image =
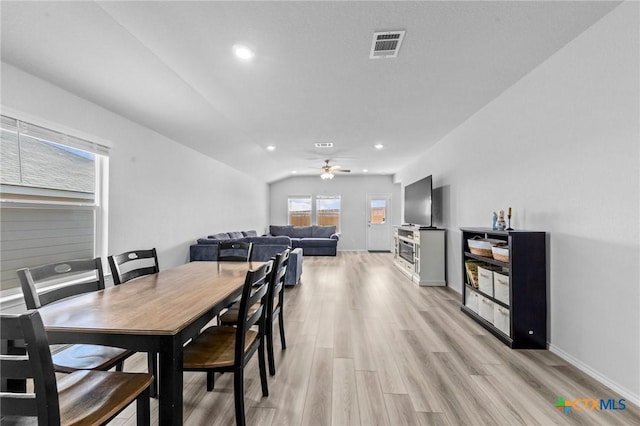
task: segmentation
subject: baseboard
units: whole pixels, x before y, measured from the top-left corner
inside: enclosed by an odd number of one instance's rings
[[[635,394],[630,390],[612,381],[604,375],[557,347],[549,343],[549,351],[555,354],[591,377],[623,396],[626,400],[632,402],[635,406],[640,406],[640,395]]]

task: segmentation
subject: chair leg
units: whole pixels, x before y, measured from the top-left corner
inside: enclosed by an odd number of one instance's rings
[[[136,400],[136,408],[137,426],[150,426],[150,389],[148,388],[138,396]]]
[[[234,400],[235,406],[236,426],[245,426],[244,400],[243,377],[244,368],[240,368],[234,372]]]
[[[258,350],[259,366],[261,383],[262,387],[262,391],[264,398],[269,396],[268,388],[266,367],[265,363],[264,346],[264,334],[261,338]]]
[[[148,372],[154,376],[154,379],[150,387],[150,396],[157,399],[158,393],[158,387],[159,389],[158,383],[157,360],[157,353],[153,352],[149,352],[147,355],[148,359]]]
[[[216,374],[212,371],[207,371],[207,391],[211,392],[212,391],[214,390],[215,381],[214,374]]]
[[[273,324],[270,320],[266,325],[266,334],[265,332],[268,359],[269,373],[271,376],[275,375],[275,361],[274,356],[273,333]]]
[[[120,372],[124,371],[123,370],[124,361],[121,361],[116,364],[116,371]]]
[[[286,344],[284,327],[284,323],[282,306],[280,307],[279,318],[279,329],[280,333],[281,345],[282,349],[286,349]]]

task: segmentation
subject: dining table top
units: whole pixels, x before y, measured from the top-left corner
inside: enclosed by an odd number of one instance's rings
[[[128,282],[99,291],[87,293],[44,306],[39,310],[47,331],[104,333],[108,334],[155,335],[176,335],[187,325],[199,318],[216,303],[227,298],[241,287],[245,280],[247,271],[261,266],[265,262],[191,262],[150,275],[143,276]]]

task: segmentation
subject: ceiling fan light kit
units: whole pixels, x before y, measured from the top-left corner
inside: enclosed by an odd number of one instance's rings
[[[341,166],[337,165],[330,165],[329,162],[331,160],[325,160],[325,164],[321,167],[322,172],[320,176],[322,180],[333,179],[335,170],[336,171],[346,173],[352,172],[350,171],[352,170],[341,169]]]
[[[321,179],[325,180],[329,179],[333,179],[334,175],[330,172],[324,172],[320,175]]]

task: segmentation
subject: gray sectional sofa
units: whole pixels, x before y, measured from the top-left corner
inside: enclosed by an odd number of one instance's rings
[[[211,235],[206,238],[198,239],[196,244],[190,245],[190,261],[213,261],[217,260],[218,252],[218,244],[222,241],[228,241],[230,240],[251,242],[253,246],[250,260],[255,261],[265,261],[288,248],[292,248],[285,278],[285,285],[290,286],[298,284],[302,273],[303,251],[301,248],[293,248],[291,239],[285,236],[276,237],[268,236],[259,236],[255,230],[245,231],[222,233]]]
[[[305,255],[336,256],[338,239],[339,241],[339,236],[336,232],[336,226],[321,226],[317,225],[307,226],[294,226],[288,225],[284,226],[270,225],[269,230],[269,236],[285,236],[291,238],[292,248],[301,248]]]

